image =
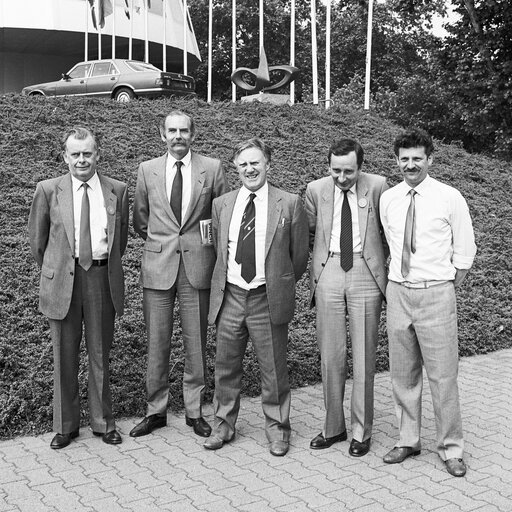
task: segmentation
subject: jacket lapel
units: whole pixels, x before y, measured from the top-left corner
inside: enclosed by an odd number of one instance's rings
[[[219,244],[218,248],[221,252],[223,260],[227,266],[227,257],[229,238],[229,230],[234,207],[239,191],[235,193],[230,193],[223,196],[224,200],[219,220],[220,231],[218,234],[219,240]]]
[[[357,190],[358,215],[359,227],[361,242],[361,248],[364,249],[366,229],[367,225],[369,210],[368,189],[365,177],[361,174],[357,182],[356,190]]]
[[[102,175],[98,173],[104,199],[104,204],[107,215],[107,230],[108,250],[109,256],[112,247],[115,231],[116,212],[117,206],[117,196],[113,192],[112,186],[105,181]]]
[[[265,260],[267,256],[279,222],[282,216],[282,209],[281,198],[278,194],[276,189],[270,185],[268,187],[268,202],[267,225],[265,241]]]
[[[322,188],[320,192],[320,209],[322,228],[325,240],[325,244],[328,251],[330,246],[331,234],[333,221],[334,203],[334,179],[329,179]]]
[[[205,174],[206,170],[202,167],[197,158],[195,154],[191,151],[191,195],[188,207],[185,216],[183,220],[183,226],[187,222],[195,208],[200,196],[204,186],[205,178]]]
[[[171,208],[170,203],[167,196],[166,183],[166,176],[167,156],[167,152],[166,154],[157,159],[152,170],[152,173],[155,184],[163,209],[174,222],[178,224],[177,220]]]
[[[74,218],[73,203],[73,196],[71,174],[69,173],[60,180],[58,187],[59,191],[57,197],[62,221],[70,247],[74,255],[75,247]]]

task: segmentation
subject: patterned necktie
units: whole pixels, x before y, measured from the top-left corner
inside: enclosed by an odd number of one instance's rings
[[[410,259],[411,253],[415,253],[416,249],[415,244],[415,196],[417,193],[413,188],[409,192],[411,197],[409,207],[407,213],[405,225],[403,249],[402,253],[401,270],[402,276],[406,278],[410,270]]]
[[[255,249],[255,211],[254,198],[257,196],[253,193],[249,195],[249,200],[245,208],[241,222],[235,259],[236,263],[241,264],[241,274],[244,280],[249,283],[253,280],[256,274]]]
[[[343,190],[344,195],[341,214],[340,250],[341,256],[340,261],[342,269],[346,272],[352,268],[353,264],[353,248],[352,225],[352,217],[348,197],[349,190]]]
[[[92,249],[90,227],[90,205],[87,190],[89,186],[86,182],[82,184],[83,192],[81,207],[79,242],[79,264],[86,272],[92,266]]]
[[[180,225],[182,220],[181,218],[182,204],[182,191],[183,179],[181,170],[183,163],[182,161],[176,161],[176,172],[175,177],[173,181],[171,193],[170,202],[171,208]]]

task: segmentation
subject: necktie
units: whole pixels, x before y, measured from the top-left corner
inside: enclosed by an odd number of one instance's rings
[[[81,207],[79,247],[79,263],[82,268],[87,271],[92,266],[92,251],[90,227],[90,206],[87,191],[89,186],[86,182],[81,185],[83,188],[83,193]]]
[[[341,256],[340,261],[342,269],[346,272],[352,268],[353,264],[353,248],[352,225],[352,217],[348,197],[349,190],[343,190],[344,195],[341,214],[340,250]]]
[[[249,283],[253,280],[256,274],[255,251],[255,211],[254,198],[257,196],[253,193],[249,195],[249,200],[245,208],[241,222],[235,259],[237,263],[241,264],[241,274],[244,280]]]
[[[182,195],[182,189],[183,179],[181,170],[183,163],[182,161],[176,161],[176,173],[173,182],[172,186],[170,202],[171,208],[177,219],[179,224],[181,225]]]
[[[410,270],[410,259],[411,253],[415,253],[416,249],[415,244],[415,196],[417,192],[413,188],[409,192],[411,197],[409,206],[406,217],[403,248],[402,254],[401,269],[402,276],[406,278]]]

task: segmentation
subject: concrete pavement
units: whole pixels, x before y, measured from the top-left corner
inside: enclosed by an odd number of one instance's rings
[[[205,450],[202,439],[194,435],[191,428],[186,427],[183,416],[169,415],[168,426],[142,438],[132,439],[127,435],[139,418],[118,421],[118,430],[123,434],[123,444],[116,446],[107,446],[86,428],[81,429],[80,436],[65,449],[52,451],[49,446],[53,433],[35,437],[23,437],[0,442],[0,512],[99,511],[162,511],[183,512],[192,511],[225,512],[306,511],[329,512],[349,511],[368,512],[391,511],[512,511],[512,349],[461,360],[459,379],[468,471],[465,478],[450,477],[435,451],[435,426],[428,384],[425,380],[423,405],[422,454],[397,465],[385,465],[381,458],[395,443],[397,431],[388,372],[376,377],[375,418],[374,433],[370,454],[357,460],[348,455],[348,442],[337,443],[327,450],[311,451],[308,442],[320,432],[324,416],[321,385],[317,385],[294,390],[292,397],[292,434],[290,450],[286,457],[277,458],[269,454],[263,427],[263,420],[259,398],[243,398],[237,436],[233,442],[214,452]],[[211,405],[207,410],[207,419],[212,420]],[[350,399],[351,385],[349,381],[346,400]]]

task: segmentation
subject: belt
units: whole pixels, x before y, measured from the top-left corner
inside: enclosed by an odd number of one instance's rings
[[[231,283],[227,283],[227,287],[230,288],[235,291],[247,294],[252,294],[261,293],[266,291],[266,284],[263,284],[255,288],[250,289],[248,290],[241,287],[237,285]]]
[[[108,264],[108,258],[106,259],[92,260],[92,266],[104,266]],[[75,258],[75,263],[78,264],[79,264],[79,258]]]
[[[339,257],[341,256],[341,252],[329,251],[328,256],[331,257]],[[360,252],[354,252],[353,255],[357,257],[362,257],[362,253]]]
[[[444,284],[450,282],[446,280],[429,280],[431,281],[413,282],[409,282],[405,281],[403,282],[399,282],[393,281],[395,283],[410,289],[425,289],[436,286]]]

